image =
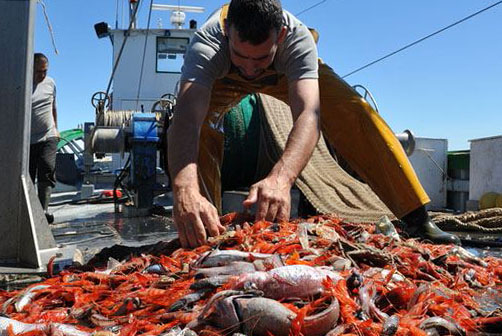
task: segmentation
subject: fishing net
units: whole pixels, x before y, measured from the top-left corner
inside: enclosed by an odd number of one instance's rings
[[[315,148],[310,160],[296,181],[296,185],[319,213],[335,213],[346,220],[356,222],[374,222],[383,216],[394,217],[388,209],[372,190],[369,186],[359,181],[344,171],[330,153],[325,141],[321,138]],[[259,171],[265,172],[270,170],[271,166],[278,160],[284,149],[290,131],[293,125],[292,115],[289,106],[279,100],[269,96],[260,94],[259,98],[262,123],[260,152],[258,166]]]

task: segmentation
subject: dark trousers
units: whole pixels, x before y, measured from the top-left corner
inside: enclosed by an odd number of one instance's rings
[[[38,189],[49,187],[54,187],[56,184],[55,173],[56,155],[58,139],[54,137],[48,139],[48,140],[30,145],[29,174],[34,184],[36,178],[38,182]]]

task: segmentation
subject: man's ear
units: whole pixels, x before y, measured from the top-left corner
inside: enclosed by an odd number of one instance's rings
[[[277,42],[279,44],[281,44],[284,40],[286,36],[287,30],[286,26],[283,26],[280,31],[278,35]]]

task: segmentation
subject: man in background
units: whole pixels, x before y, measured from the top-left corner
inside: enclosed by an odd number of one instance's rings
[[[52,189],[56,185],[55,174],[55,169],[57,145],[59,140],[59,133],[57,129],[56,86],[54,80],[47,76],[49,64],[48,58],[43,53],[35,53],[34,58],[33,87],[32,96],[32,107],[31,130],[30,152],[29,169],[30,175],[33,182],[37,181],[38,191],[38,196],[48,222],[53,223],[54,217],[48,210]]]

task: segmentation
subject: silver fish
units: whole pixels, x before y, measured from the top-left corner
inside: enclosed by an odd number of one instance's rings
[[[29,304],[37,294],[37,291],[50,287],[49,285],[39,285],[28,288],[25,292],[24,292],[18,296],[14,305],[17,312],[21,312],[25,306]]]
[[[474,254],[459,246],[454,246],[456,247],[453,247],[449,253],[449,254],[454,255],[465,261],[469,263],[477,264],[478,265],[486,268],[489,264],[480,258],[475,256]]]
[[[433,329],[437,331],[441,334],[446,333],[449,335],[458,336],[466,336],[466,331],[455,323],[453,322],[437,316],[431,317],[425,320],[420,324],[419,328],[423,330]]]
[[[30,324],[21,322],[10,318],[0,317],[0,336],[7,336],[8,334],[7,330],[10,325],[14,334],[18,334],[36,330],[45,331],[49,329],[43,324]]]
[[[273,254],[256,253],[239,251],[235,250],[213,250],[205,253],[197,260],[193,266],[196,268],[204,267],[202,268],[212,267],[223,266],[227,265],[232,262],[239,261],[249,261],[257,259],[265,259],[270,258]]]
[[[50,326],[51,335],[72,336],[90,336],[93,334],[78,329],[74,326],[72,325],[57,323],[51,323]]]

